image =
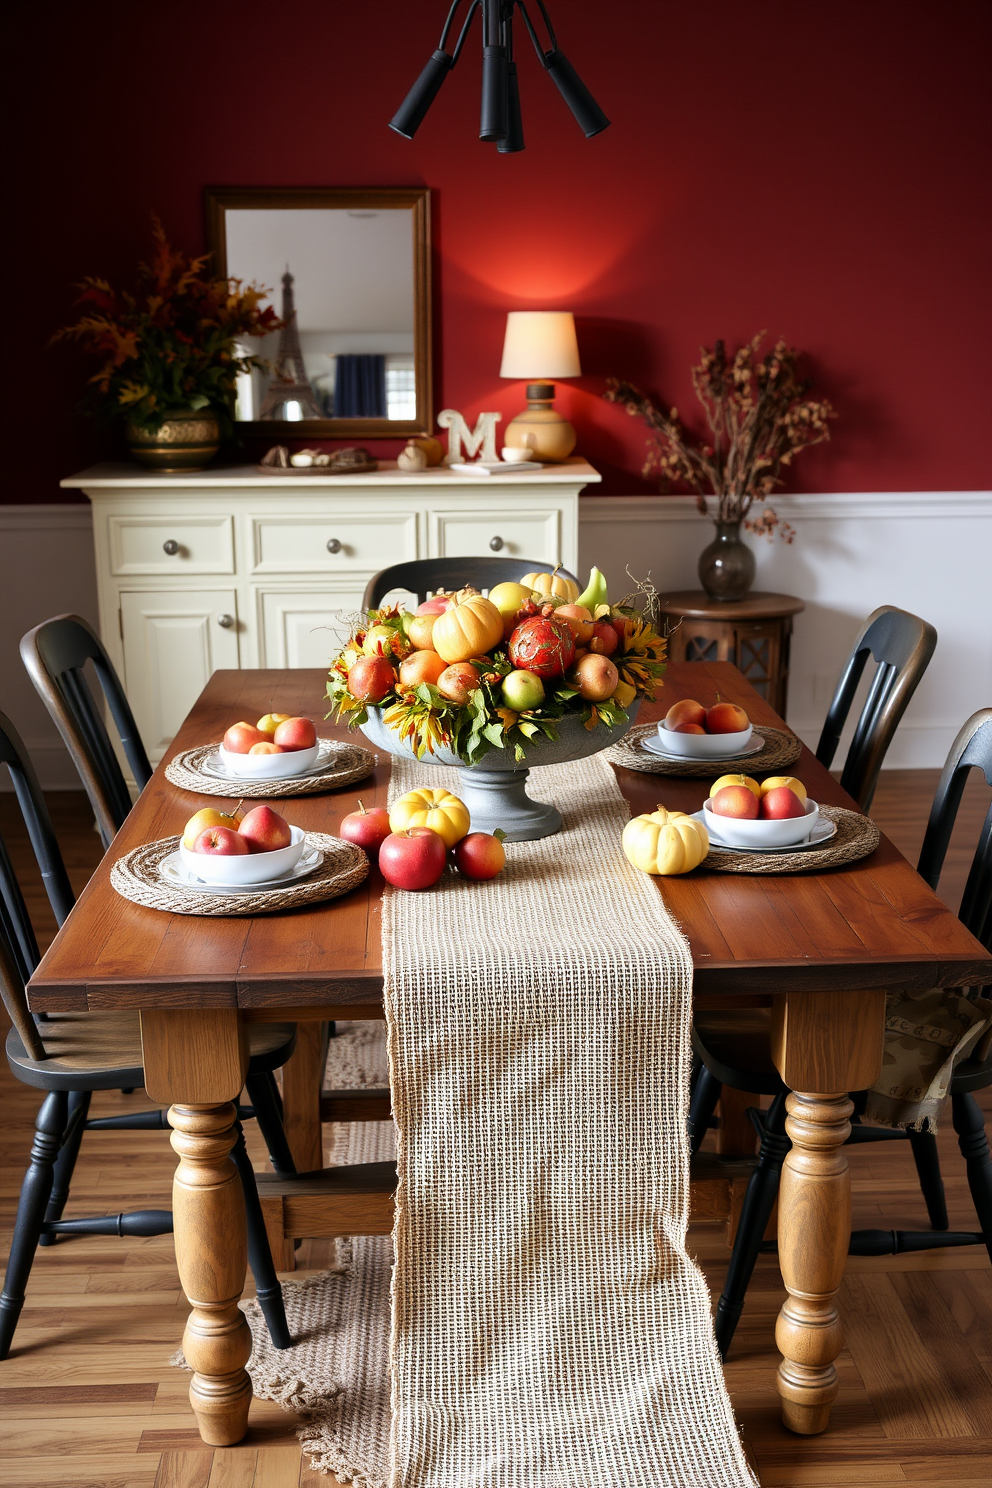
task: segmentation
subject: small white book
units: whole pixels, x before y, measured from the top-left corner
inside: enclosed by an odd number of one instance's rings
[[[506,462],[505,461],[489,462],[476,461],[478,462],[454,462],[447,468],[462,473],[469,473],[487,477],[496,474],[523,472],[538,470],[543,468],[543,463],[534,461]]]

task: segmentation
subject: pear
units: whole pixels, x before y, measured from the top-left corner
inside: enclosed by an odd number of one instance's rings
[[[608,604],[607,584],[605,578],[599,569],[595,566],[591,569],[588,586],[574,603],[585,608],[595,615],[597,606]]]

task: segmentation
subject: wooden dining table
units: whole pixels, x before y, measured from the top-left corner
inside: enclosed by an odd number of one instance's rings
[[[283,1079],[286,1118],[300,1168],[320,1167],[320,1025],[328,1019],[382,1017],[381,880],[377,871],[345,897],[293,911],[248,917],[208,918],[160,912],[118,897],[109,880],[112,862],[139,844],[178,834],[195,809],[219,802],[175,788],[165,777],[163,760],[28,985],[33,1010],[140,1009],[146,1086],[150,1098],[167,1104],[179,1161],[174,1190],[175,1243],[180,1275],[191,1310],[183,1345],[194,1373],[190,1400],[204,1439],[218,1446],[239,1441],[246,1429],[252,1387],[245,1371],[251,1340],[238,1304],[246,1276],[243,1202],[230,1154],[246,1063],[246,1023],[296,1020],[301,1041]],[[770,1006],[773,1058],[791,1092],[788,1129],[793,1145],[786,1162],[778,1220],[780,1266],[788,1295],[777,1321],[781,1407],[785,1426],[808,1435],[825,1430],[838,1386],[835,1362],[843,1343],[836,1301],[850,1238],[850,1182],[844,1147],[852,1106],[847,1093],[871,1085],[880,1069],[886,991],[896,988],[957,987],[992,983],[992,959],[884,836],[874,853],[857,863],[820,872],[754,876],[704,871],[656,881],[691,947],[698,1007]],[[217,671],[192,709],[166,756],[220,739],[230,723],[272,711],[323,717],[325,674],[303,670]],[[739,701],[757,725],[785,726],[731,664],[680,662],[669,667],[658,702],[641,707],[639,722],[654,720],[681,697]],[[355,786],[277,803],[295,825],[332,834],[357,803],[385,805],[391,760],[379,755],[374,775]],[[634,814],[656,807],[698,811],[711,782],[617,768],[619,786]],[[791,770],[819,802],[855,808],[830,774],[806,747]],[[320,734],[344,739],[346,732],[321,723]]]

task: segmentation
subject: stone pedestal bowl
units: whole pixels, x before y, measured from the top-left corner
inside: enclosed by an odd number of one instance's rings
[[[527,743],[525,762],[517,763],[512,748],[492,749],[478,765],[468,766],[455,754],[443,748],[425,756],[422,763],[458,768],[460,778],[457,793],[471,812],[472,829],[490,833],[500,827],[510,841],[537,840],[561,830],[561,817],[553,805],[532,800],[525,790],[531,768],[580,760],[601,751],[621,739],[636,720],[638,701],[628,707],[628,721],[610,729],[600,723],[594,730],[586,730],[579,715],[566,715],[557,722],[558,738],[553,741],[543,737]],[[413,748],[383,723],[380,711],[369,709],[369,718],[361,730],[374,746],[396,756],[415,759]]]

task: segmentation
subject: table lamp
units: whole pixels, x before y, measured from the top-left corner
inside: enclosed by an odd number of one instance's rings
[[[577,444],[575,429],[553,407],[555,389],[553,379],[578,376],[581,372],[573,314],[565,311],[517,311],[508,313],[500,376],[506,378],[529,379],[527,389],[528,407],[506,426],[504,441],[505,446],[530,449],[536,460],[554,462],[565,460]]]

